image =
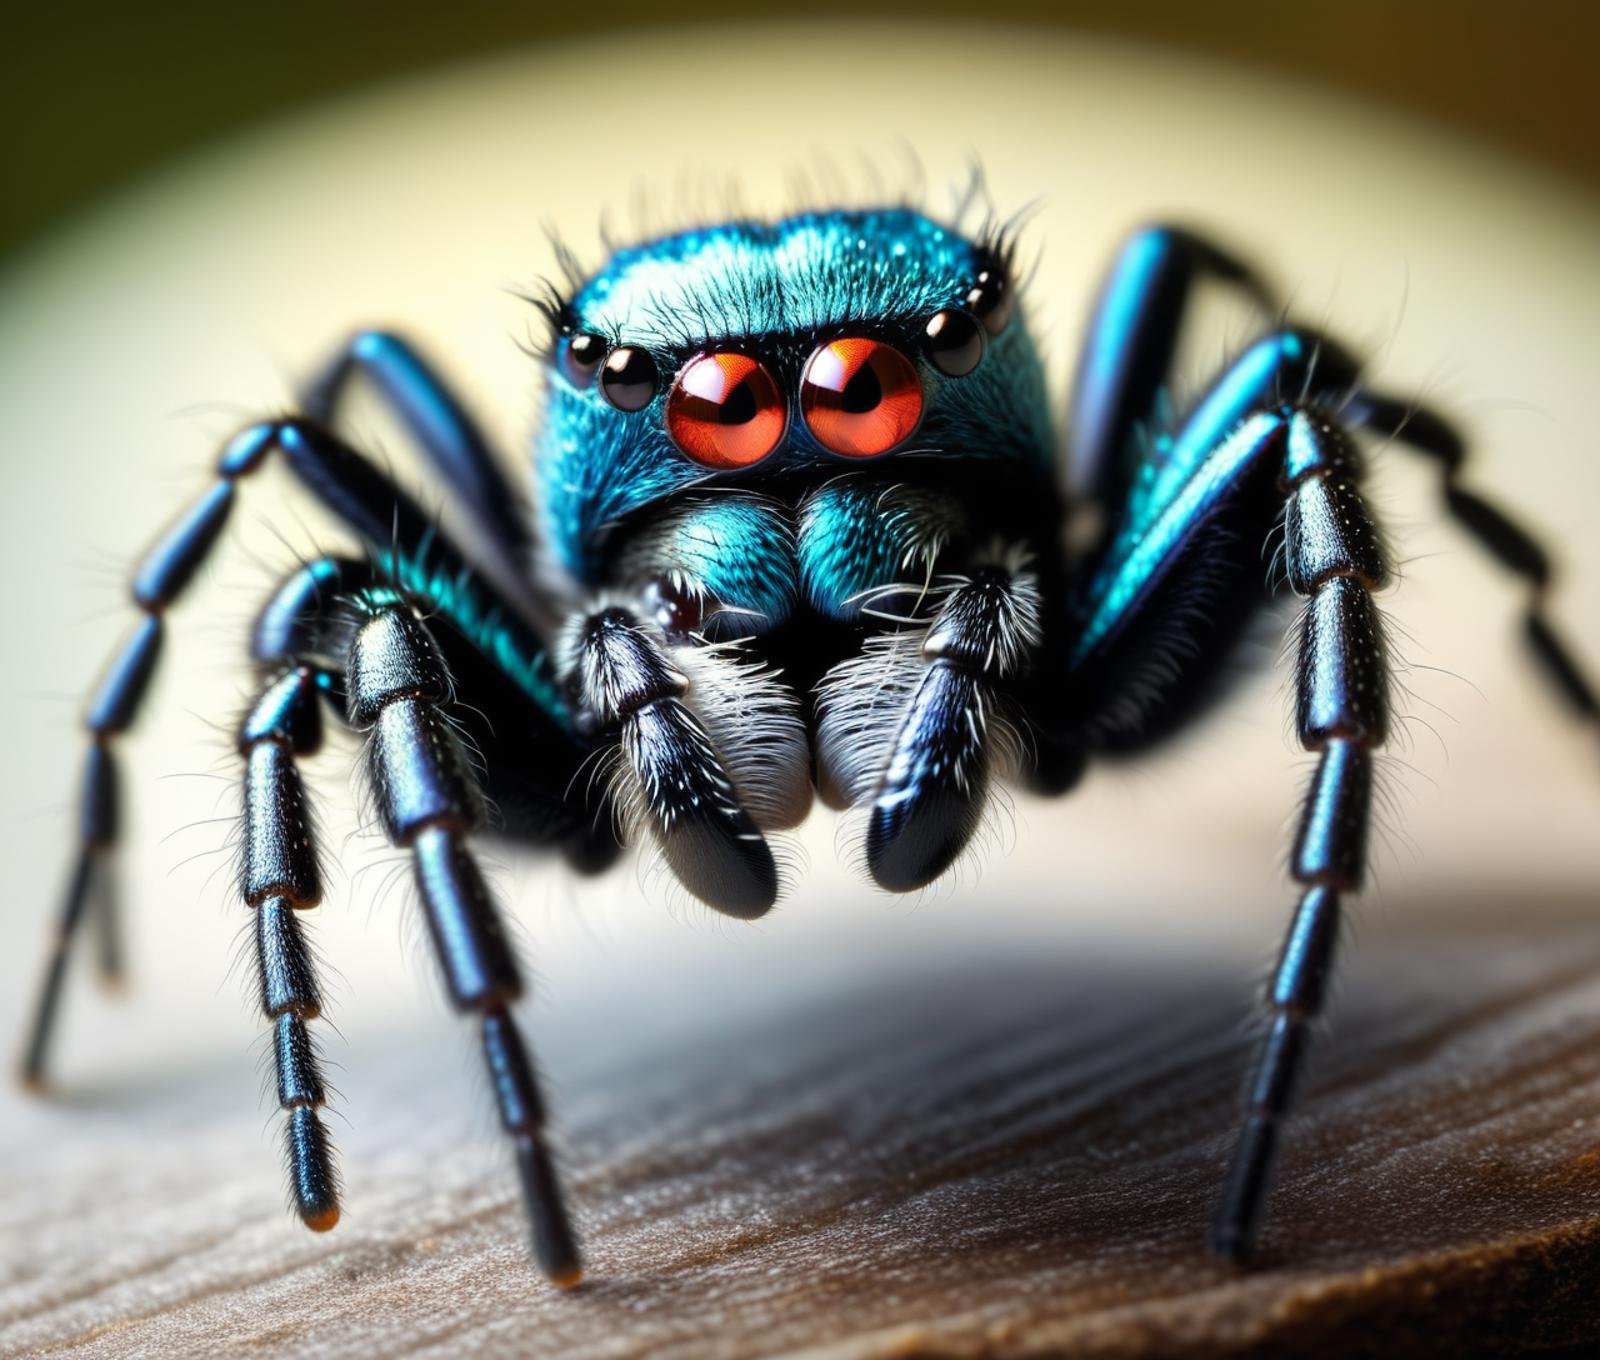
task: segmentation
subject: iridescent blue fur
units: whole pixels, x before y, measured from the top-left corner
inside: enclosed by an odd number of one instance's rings
[[[794,533],[779,507],[762,497],[750,495],[720,495],[709,492],[702,496],[693,493],[632,544],[622,573],[629,584],[642,584],[662,576],[678,576],[687,592],[718,603],[723,612],[716,631],[718,636],[742,636],[766,631],[785,622],[794,607],[797,591],[794,567]]]
[[[620,251],[575,293],[564,314],[570,327],[651,351],[661,378],[655,400],[635,414],[613,410],[595,386],[578,391],[552,365],[543,427],[534,451],[534,496],[545,541],[557,565],[581,584],[601,584],[605,530],[624,518],[703,483],[737,487],[751,474],[710,474],[681,455],[666,433],[663,406],[672,377],[690,356],[728,341],[762,355],[794,405],[800,366],[819,340],[861,328],[897,336],[917,363],[925,394],[924,420],[906,448],[873,465],[888,480],[897,461],[915,458],[1017,460],[1047,470],[1053,450],[1043,373],[1031,339],[1019,319],[993,340],[977,372],[949,380],[921,358],[914,343],[932,313],[961,303],[984,262],[984,246],[909,208],[803,214],[772,223],[744,221],[691,230]],[[785,444],[755,472],[764,479],[776,470],[811,468],[821,480],[842,470],[844,461],[816,445],[793,409]]]
[[[893,581],[926,587],[941,550],[965,532],[967,522],[959,504],[945,494],[885,482],[863,475],[830,482],[807,499],[801,509],[798,539],[798,568],[802,590],[810,606],[822,616],[846,622],[858,616],[870,591]]]

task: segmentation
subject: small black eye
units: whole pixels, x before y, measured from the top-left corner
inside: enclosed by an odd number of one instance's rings
[[[584,389],[593,383],[606,352],[606,342],[599,336],[588,333],[577,333],[560,341],[559,360],[564,376],[575,388]]]
[[[987,267],[980,271],[973,287],[969,290],[966,300],[967,306],[982,323],[989,336],[998,335],[1010,321],[1014,308],[1014,296],[1006,275],[998,267]]]
[[[608,355],[601,370],[600,383],[602,393],[612,406],[624,412],[635,412],[650,404],[656,390],[657,374],[655,363],[646,350],[632,347],[619,347]]]
[[[983,329],[971,313],[956,308],[937,312],[928,322],[924,334],[924,347],[928,357],[935,367],[948,376],[961,377],[973,371],[981,360],[985,349],[985,338]]]

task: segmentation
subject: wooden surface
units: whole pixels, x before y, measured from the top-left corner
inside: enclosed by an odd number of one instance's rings
[[[237,1158],[261,1156],[260,1113],[239,1095],[239,1072],[172,1075],[149,1093],[134,1078],[70,1095],[69,1109],[31,1115],[23,1134],[45,1145],[5,1147],[0,1180],[7,1248],[0,1307],[0,1353],[118,1357],[181,1354],[672,1356],[1168,1356],[1506,1353],[1600,1341],[1600,933],[1576,903],[1570,912],[1525,907],[1514,929],[1452,910],[1427,931],[1368,931],[1287,1150],[1262,1266],[1244,1274],[1208,1262],[1198,1245],[1226,1151],[1242,1052],[1236,979],[1139,962],[1009,956],[1002,946],[946,966],[826,988],[815,1001],[721,1028],[639,1035],[637,1048],[559,1074],[568,1164],[588,1248],[590,1281],[568,1297],[539,1286],[524,1266],[518,1209],[491,1130],[419,1094],[460,1086],[461,1051],[436,1037],[347,1060],[387,1113],[340,1133],[350,1182],[348,1221],[325,1239],[300,1232]]]
[[[326,832],[329,902],[307,923],[327,971],[337,1139],[350,1191],[337,1233],[310,1237],[284,1211],[272,1101],[261,1092],[262,1023],[250,1004],[226,845],[237,774],[224,729],[242,702],[247,612],[296,556],[341,543],[270,471],[247,488],[219,564],[176,611],[154,707],[129,745],[128,929],[133,991],[118,1004],[75,989],[60,1038],[58,1104],[0,1092],[0,1355],[569,1355],[1451,1353],[1593,1343],[1600,1043],[1600,793],[1592,739],[1543,703],[1514,644],[1515,589],[1439,515],[1432,469],[1377,449],[1372,473],[1404,579],[1385,596],[1408,695],[1384,781],[1374,886],[1353,909],[1356,946],[1286,1154],[1263,1270],[1236,1277],[1199,1252],[1231,1136],[1249,998],[1284,929],[1286,825],[1310,771],[1285,736],[1286,692],[1270,656],[1193,743],[1119,770],[1096,769],[1070,799],[1002,812],[973,869],[919,903],[864,888],[833,818],[812,818],[793,894],[757,927],[712,921],[626,870],[586,887],[506,853],[495,876],[539,980],[527,1021],[552,1084],[592,1277],[575,1297],[552,1297],[527,1274],[513,1183],[470,1041],[444,1008],[390,851],[354,831],[347,743],[307,772]],[[938,209],[976,150],[1002,215],[1037,200],[1024,245],[1041,260],[1028,297],[1059,403],[1095,284],[1120,233],[1154,215],[1205,223],[1261,264],[1301,314],[1374,353],[1386,386],[1449,408],[1475,438],[1473,484],[1545,532],[1564,562],[1554,614],[1593,657],[1600,609],[1600,465],[1592,440],[1600,218],[1593,199],[1388,115],[1230,70],[1036,33],[898,26],[841,34],[809,20],[773,38],[705,31],[515,57],[354,102],[224,149],[121,201],[0,279],[0,615],[6,725],[0,797],[0,1002],[13,1030],[31,993],[70,826],[77,698],[126,624],[124,570],[239,423],[286,404],[291,382],[355,324],[396,324],[424,339],[508,452],[530,427],[529,313],[513,291],[554,270],[547,225],[593,260],[601,212],[625,236],[635,188],[667,219],[713,212],[724,173],[770,208],[815,147],[873,156],[893,192],[910,134]],[[1249,323],[1222,308],[1200,327],[1180,385],[1202,382]],[[356,437],[416,475],[396,430],[358,409]],[[685,89],[714,92],[728,118],[685,113]]]

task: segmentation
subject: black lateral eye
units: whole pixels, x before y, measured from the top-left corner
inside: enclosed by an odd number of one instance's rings
[[[966,298],[966,305],[982,323],[989,336],[998,335],[1010,320],[1014,310],[1014,295],[1005,272],[996,266],[989,266],[980,271]]]
[[[970,312],[958,309],[946,309],[935,314],[928,322],[924,332],[924,349],[931,363],[940,371],[949,377],[962,377],[974,370],[982,358],[985,347],[984,329]]]
[[[581,332],[565,338],[560,342],[558,359],[564,375],[575,388],[584,389],[593,383],[606,352],[606,343],[600,336]]]
[[[619,347],[608,355],[601,370],[600,385],[602,393],[612,406],[624,412],[639,411],[649,404],[656,392],[657,372],[654,361],[646,350],[632,347]]]

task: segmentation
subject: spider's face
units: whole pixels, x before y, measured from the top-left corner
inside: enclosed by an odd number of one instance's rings
[[[802,492],[850,468],[885,460],[904,460],[896,475],[914,481],[917,462],[1018,460],[1046,465],[1052,449],[1040,362],[1020,316],[1006,247],[976,242],[909,209],[805,214],[774,223],[736,222],[675,235],[620,252],[561,309],[544,426],[535,455],[535,490],[548,538],[564,567],[583,579],[611,529],[643,509],[707,483]]]

